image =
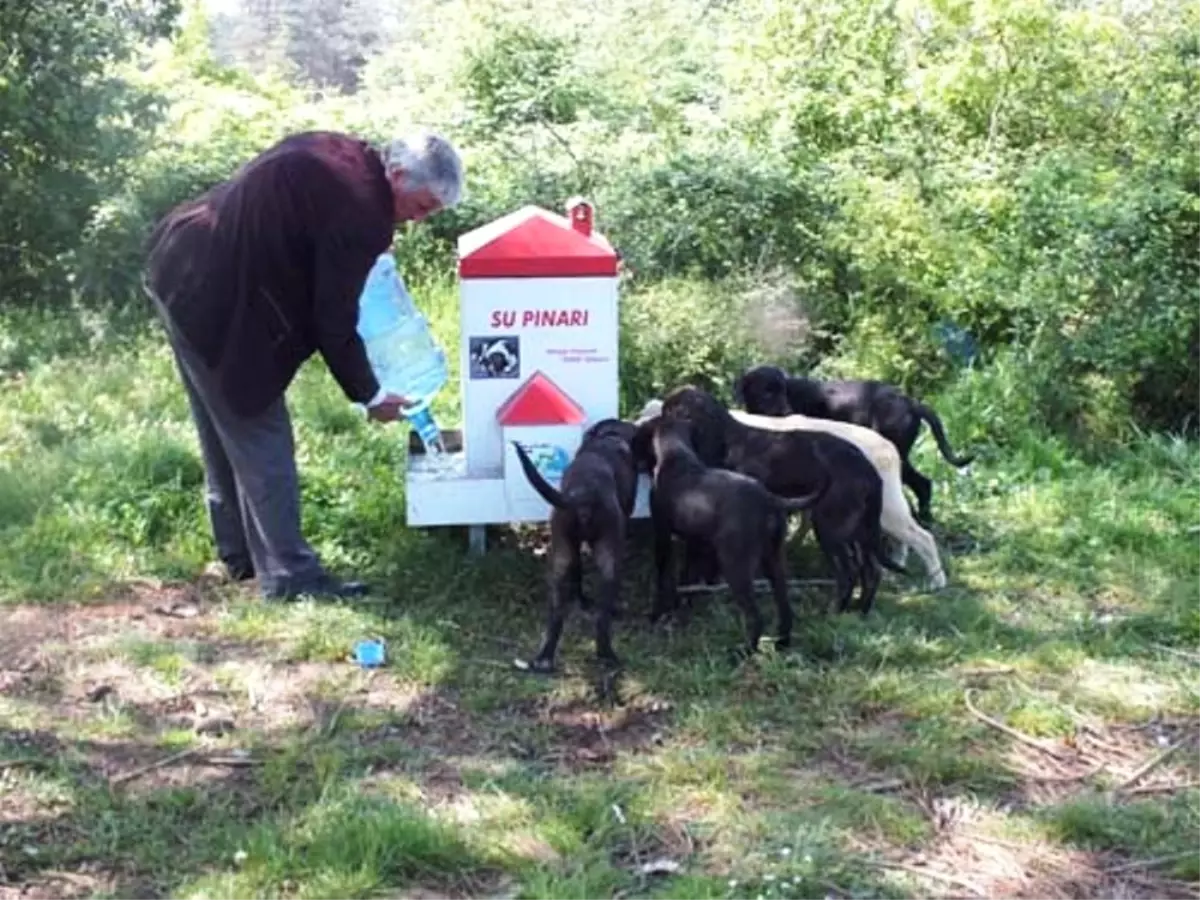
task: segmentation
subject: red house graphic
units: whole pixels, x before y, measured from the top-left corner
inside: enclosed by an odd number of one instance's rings
[[[586,412],[539,369],[517,389],[497,411],[497,420],[502,427],[525,426],[581,425],[586,419]]]
[[[587,416],[583,408],[539,369],[501,405],[496,414],[503,433],[505,490],[511,507],[522,515],[543,516],[547,513],[547,504],[530,485],[513,448],[514,441],[522,447],[545,478],[553,483],[558,481],[578,448]]]

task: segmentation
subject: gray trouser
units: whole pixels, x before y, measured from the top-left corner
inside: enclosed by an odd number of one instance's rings
[[[168,334],[198,433],[206,476],[206,500],[218,557],[232,570],[248,570],[252,565],[265,595],[299,592],[325,574],[320,562],[301,532],[299,485],[294,453],[294,438],[288,409],[282,395],[260,414],[244,418],[233,411],[220,390],[214,375],[187,341],[175,331],[168,312],[157,298],[153,298]]]

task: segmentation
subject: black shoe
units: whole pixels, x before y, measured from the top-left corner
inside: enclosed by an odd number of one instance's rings
[[[252,580],[257,576],[252,564],[225,563],[227,577],[234,582],[242,582]]]
[[[300,585],[287,585],[264,591],[264,595],[269,599],[284,600],[294,600],[300,597],[311,597],[315,599],[353,599],[363,597],[369,593],[369,588],[365,583],[354,581],[343,581],[325,574],[310,582]]]
[[[204,576],[222,583],[235,582],[243,582],[252,580],[256,577],[256,573],[251,563],[243,563],[235,561],[211,562],[204,570]]]

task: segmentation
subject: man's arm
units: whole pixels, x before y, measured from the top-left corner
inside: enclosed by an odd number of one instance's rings
[[[380,397],[381,388],[368,360],[362,340],[357,331],[359,299],[367,274],[377,255],[369,237],[353,229],[331,228],[324,231],[316,245],[313,262],[313,318],[317,347],[346,396],[353,402],[367,404]]]

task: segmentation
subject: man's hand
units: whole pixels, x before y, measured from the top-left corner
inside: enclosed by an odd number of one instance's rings
[[[414,405],[408,398],[391,393],[386,393],[367,408],[367,414],[370,419],[377,422],[391,422],[403,417],[403,410]]]

